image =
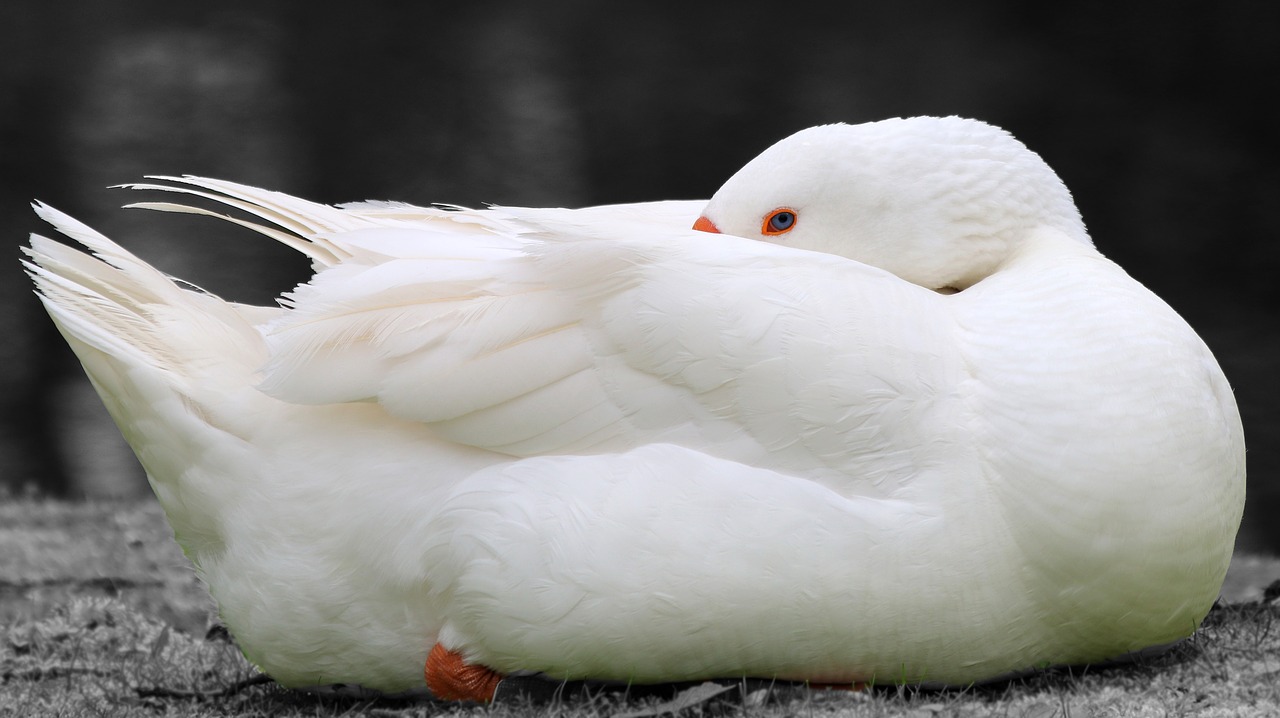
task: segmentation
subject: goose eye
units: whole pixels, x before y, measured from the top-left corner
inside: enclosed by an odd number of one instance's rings
[[[797,220],[796,213],[792,210],[784,208],[780,208],[771,212],[765,219],[763,224],[762,231],[765,235],[777,235],[785,233],[793,229]]]

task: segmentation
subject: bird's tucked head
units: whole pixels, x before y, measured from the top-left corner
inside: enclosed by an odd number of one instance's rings
[[[1067,187],[1042,159],[1002,129],[975,120],[952,117],[912,117],[855,125],[833,124],[805,129],[774,144],[732,176],[709,201],[695,228],[844,256],[891,272],[908,281],[933,289],[964,289],[996,271],[1034,228],[1051,227],[1087,244],[1091,243]]]

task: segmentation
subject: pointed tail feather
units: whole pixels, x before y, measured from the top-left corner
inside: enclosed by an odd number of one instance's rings
[[[332,266],[352,256],[344,247],[326,238],[328,234],[367,227],[370,223],[340,209],[291,196],[280,192],[265,190],[222,180],[194,177],[148,176],[153,179],[175,184],[133,183],[120,186],[128,189],[164,191],[201,197],[238,209],[266,221],[268,225],[239,219],[196,207],[168,202],[142,202],[125,205],[129,207],[209,216],[225,220],[253,230],[278,241],[308,256],[320,267]]]
[[[92,377],[100,356],[88,356],[76,345],[78,341],[117,362],[147,366],[173,373],[176,381],[184,374],[196,379],[190,367],[217,363],[227,367],[239,367],[238,374],[255,371],[265,357],[260,335],[236,307],[200,290],[185,288],[124,248],[70,216],[43,203],[32,204],[37,214],[60,232],[85,247],[86,252],[33,233],[23,263],[34,282],[41,301],[74,348]]]
[[[438,221],[450,232],[485,232],[508,236],[521,231],[507,214],[493,210],[475,210],[449,205],[421,207],[400,203],[371,201],[350,203],[336,207],[314,202],[283,193],[227,181],[186,175],[181,177],[153,176],[148,178],[173,184],[139,183],[120,185],[128,189],[172,192],[207,199],[244,212],[265,222],[259,223],[176,202],[134,202],[127,207],[216,217],[250,229],[286,245],[309,257],[317,270],[336,265],[368,251],[347,241],[352,234],[364,229],[408,227],[421,230]]]
[[[28,259],[22,262],[36,285],[39,297],[54,320],[65,333],[110,356],[141,361],[160,367],[170,367],[176,362],[171,350],[151,329],[148,308],[173,302],[182,291],[169,278],[96,231],[53,207],[37,202],[32,205],[37,214],[64,234],[90,250],[89,254],[36,234],[32,234],[30,246],[22,248]]]

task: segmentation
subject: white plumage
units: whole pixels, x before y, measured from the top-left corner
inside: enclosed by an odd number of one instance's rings
[[[106,238],[43,204],[36,211],[97,258],[36,236],[28,253],[39,293],[144,466],[174,529],[247,657],[285,685],[351,683],[391,692],[423,687],[423,662],[435,642],[495,671],[541,670],[555,677],[658,681],[747,675],[828,682],[899,681],[962,684],[1051,664],[1096,662],[1189,636],[1218,596],[1244,503],[1244,442],[1234,399],[1211,353],[1176,313],[1093,248],[1066,189],[1040,158],[996,127],[957,118],[914,118],[808,129],[775,145],[729,180],[710,202],[666,202],[581,209],[440,209],[374,202],[335,208],[232,183],[186,177],[158,187],[208,196],[257,216],[250,226],[310,256],[317,274],[275,308],[247,307],[183,288]],[[793,211],[794,227],[764,235],[770,211]],[[151,208],[208,213],[165,202]]]

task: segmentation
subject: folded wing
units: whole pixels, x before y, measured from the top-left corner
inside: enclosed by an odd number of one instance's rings
[[[927,449],[931,428],[947,420],[947,399],[959,369],[956,358],[938,354],[951,328],[939,296],[876,269],[842,258],[689,229],[699,203],[657,203],[573,210],[539,209],[444,210],[373,204],[318,208],[316,212],[341,212],[358,225],[300,235],[339,259],[321,266],[313,280],[285,296],[289,310],[264,327],[271,356],[262,389],[296,404],[375,401],[395,416],[426,423],[453,441],[515,456],[618,451],[648,443],[671,442],[733,460],[803,472],[854,471],[873,480],[909,469]]]

